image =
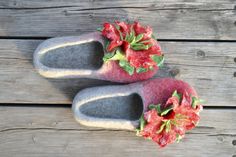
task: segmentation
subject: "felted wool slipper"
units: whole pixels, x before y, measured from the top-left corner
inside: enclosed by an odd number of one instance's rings
[[[163,65],[164,58],[158,43],[152,34],[152,30],[149,26],[143,27],[137,22],[130,24],[116,21],[114,24],[104,23],[104,27],[99,30],[102,32],[95,32],[79,36],[61,37],[49,39],[40,44],[34,53],[34,64],[39,73],[45,77],[54,78],[88,78],[112,81],[113,82],[120,82],[124,83],[129,82],[134,82],[151,78],[157,71],[159,66]],[[102,55],[102,59],[98,57]],[[96,64],[94,66],[89,64]],[[61,52],[57,51],[61,50]]]
[[[182,81],[169,78],[160,78],[127,85],[118,85],[98,87],[88,88],[79,92],[74,99],[72,107],[75,119],[81,124],[89,126],[115,129],[136,130],[138,135],[151,139],[157,143],[162,147],[177,140],[178,140],[184,136],[186,130],[190,130],[196,126],[199,120],[199,112],[202,108],[201,102],[195,90],[188,84]]]

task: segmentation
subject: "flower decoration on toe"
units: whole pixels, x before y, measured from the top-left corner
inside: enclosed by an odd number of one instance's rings
[[[141,26],[139,22],[135,22],[131,24],[124,22],[115,21],[115,24],[108,23],[104,23],[103,27],[104,28],[100,29],[102,36],[107,39],[106,48],[106,52],[103,58],[103,62],[115,61],[119,66],[121,68],[130,75],[143,73],[157,69],[163,64],[164,58],[160,47],[153,35],[152,28],[149,26]]]
[[[177,91],[174,91],[171,97],[167,100],[165,104],[156,104],[158,105],[150,104],[148,107],[148,111],[144,113],[140,119],[140,126],[137,130],[137,135],[146,138],[151,139],[155,142],[161,147],[165,147],[168,144],[178,141],[184,137],[186,131],[194,128],[200,120],[199,113],[202,109],[202,100],[197,98],[190,95],[186,92],[182,93],[178,93]]]

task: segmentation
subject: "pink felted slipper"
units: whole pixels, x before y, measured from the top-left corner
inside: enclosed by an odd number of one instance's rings
[[[163,65],[164,58],[158,43],[152,34],[152,29],[148,26],[143,27],[137,21],[131,24],[116,21],[114,24],[104,23],[104,27],[99,30],[102,32],[96,32],[79,36],[53,38],[45,41],[39,45],[34,54],[34,64],[39,73],[45,77],[54,78],[88,78],[112,81],[113,82],[119,82],[123,83],[130,82],[134,82],[151,78],[157,71],[159,66]],[[103,60],[103,64],[95,67],[89,64],[99,63]],[[101,51],[96,44],[99,43],[103,50]],[[102,55],[102,59],[94,57],[92,56],[99,56]],[[54,56],[52,55],[55,54],[60,54],[60,57]],[[71,57],[73,53],[77,55]],[[97,53],[101,53],[103,54],[93,55]],[[91,61],[87,59],[91,57]],[[65,59],[62,62],[61,58]],[[59,53],[58,50],[62,51]],[[71,64],[71,66],[67,65]]]
[[[182,138],[187,130],[194,128],[197,124],[200,118],[199,113],[202,108],[201,102],[195,90],[188,84],[182,81],[169,78],[162,78],[158,79],[154,79],[132,84],[126,85],[107,86],[101,87],[96,87],[85,89],[79,92],[74,99],[73,104],[73,110],[75,119],[83,125],[113,129],[137,130],[137,135],[142,136],[146,138],[151,139],[157,143],[162,147],[166,146],[166,145]]]

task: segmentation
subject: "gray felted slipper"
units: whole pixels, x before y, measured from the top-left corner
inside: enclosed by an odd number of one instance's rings
[[[36,50],[35,49],[33,60],[36,70],[42,75],[49,78],[89,78],[93,79],[106,80],[114,82],[119,82],[123,83],[140,81],[141,80],[145,80],[152,77],[157,71],[158,67],[153,68],[153,69],[146,72],[140,73],[129,74],[120,67],[118,62],[114,60],[107,62],[103,62],[102,58],[106,52],[105,43],[106,41],[99,32],[95,32],[91,33],[78,36],[62,37],[52,38],[47,40],[40,44]]]
[[[182,81],[174,79],[168,78],[159,78],[126,85],[118,85],[98,87],[88,88],[83,90],[78,93],[74,99],[72,107],[75,119],[80,123],[84,125],[98,127],[108,128],[113,129],[117,129],[134,130],[139,124],[139,119],[143,113],[147,111],[149,104],[164,104],[174,91],[178,91],[178,93],[182,93],[186,92],[192,96],[197,97],[197,94],[193,88],[186,83]]]

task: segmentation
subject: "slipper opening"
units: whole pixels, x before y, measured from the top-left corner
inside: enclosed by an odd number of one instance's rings
[[[133,94],[128,96],[123,96],[107,98],[101,99],[87,103],[83,104],[80,108],[80,111],[84,114],[88,116],[100,118],[117,119],[133,120],[137,120],[141,117],[143,110],[143,105],[142,98],[137,94]]]
[[[80,45],[67,46],[48,51],[48,52],[43,55],[40,59],[41,63],[45,65],[46,66],[53,68],[72,69],[79,69],[94,70],[99,69],[102,65],[103,63],[102,58],[104,54],[102,44],[98,42],[87,42],[89,43],[78,44]]]

